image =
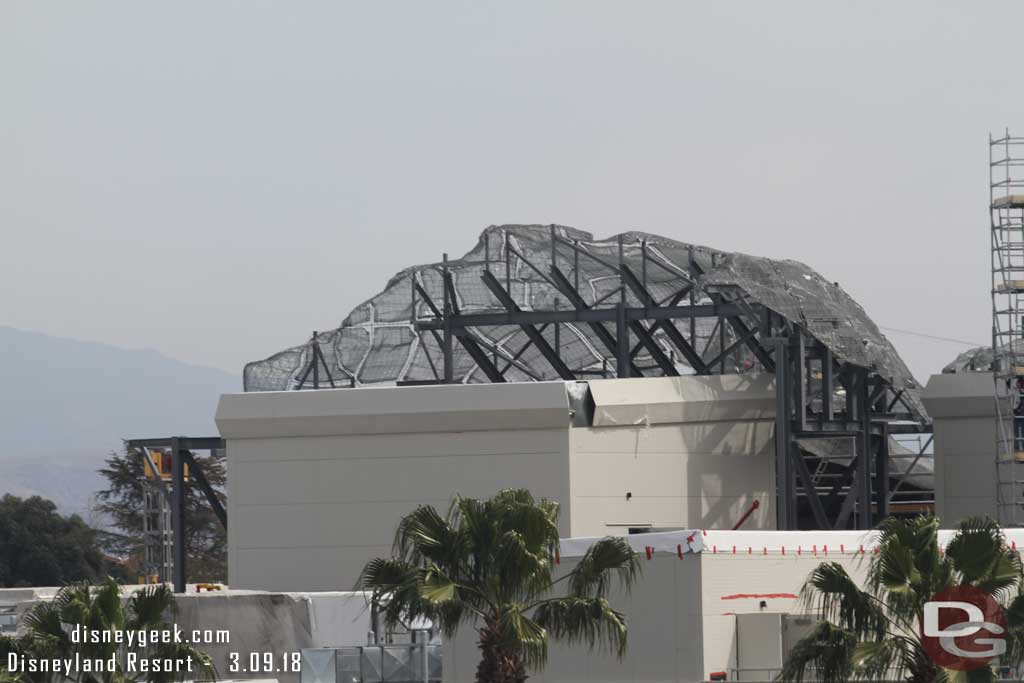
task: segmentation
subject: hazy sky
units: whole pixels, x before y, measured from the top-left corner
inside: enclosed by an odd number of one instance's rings
[[[607,235],[633,228],[727,250],[804,261],[847,289],[882,326],[984,343],[989,339],[987,135],[1009,126],[1024,135],[1020,34],[1024,5],[1016,2],[479,2],[57,2],[0,0],[0,324],[134,348],[151,347],[183,360],[239,372],[243,364],[304,340],[312,329],[335,327],[354,305],[379,291],[397,269],[468,251],[485,225],[509,222],[562,223]],[[886,331],[920,380],[942,367],[962,346]]]

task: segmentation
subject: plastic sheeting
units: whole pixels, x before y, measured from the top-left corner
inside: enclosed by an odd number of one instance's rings
[[[802,263],[718,251],[646,233],[624,232],[622,259],[638,276],[645,270],[648,289],[656,300],[664,300],[687,283],[690,256],[705,273],[698,282],[707,292],[741,296],[747,302],[761,304],[802,327],[831,349],[837,359],[873,369],[891,380],[919,417],[927,415],[919,399],[919,386],[896,351],[859,304],[840,287]],[[437,379],[442,352],[431,334],[416,335],[412,318],[428,319],[432,314],[421,298],[413,311],[412,289],[415,280],[439,306],[443,298],[440,263],[404,269],[390,280],[382,292],[356,307],[335,330],[320,333],[321,350],[336,382],[363,385]],[[461,312],[500,312],[504,310],[481,280],[488,252],[491,271],[502,281],[506,280],[504,240],[540,270],[547,273],[551,260],[550,225],[509,225],[486,228],[473,250],[447,264],[455,284],[457,304]],[[557,234],[603,262],[581,255],[577,258],[567,245],[557,246],[558,265],[570,281],[576,281],[587,305],[612,306],[617,302],[620,281],[609,266],[619,263],[619,235],[598,241],[588,232],[556,225]],[[528,339],[517,325],[474,329],[476,335],[492,346],[500,364],[511,363],[506,375],[511,382],[556,379],[556,373],[533,346],[516,356]],[[247,365],[244,371],[245,391],[293,390],[310,361],[309,345],[300,345]],[[560,325],[560,355],[572,370],[614,376],[615,359],[586,325]],[[547,310],[569,306],[564,296],[510,250],[508,279],[512,296],[523,310]],[[705,361],[713,358],[737,337],[728,325],[723,334],[712,317],[694,320],[695,345]],[[456,343],[453,363],[456,382],[487,382],[467,353]],[[757,366],[745,346],[726,359],[726,373],[743,373]],[[667,355],[675,353],[666,339],[654,334]],[[641,351],[636,364],[651,366],[652,359]],[[682,373],[693,372],[682,358],[674,360]],[[630,291],[626,305],[642,305]],[[544,335],[551,343],[555,332],[549,326]],[[646,269],[640,244],[646,242]]]
[[[658,552],[675,554],[700,553],[704,547],[702,530],[680,530],[678,531],[656,532],[637,534],[633,534],[623,537],[635,552],[643,553],[649,548],[651,553]],[[560,539],[560,558],[582,557],[594,543],[605,537],[576,537]]]

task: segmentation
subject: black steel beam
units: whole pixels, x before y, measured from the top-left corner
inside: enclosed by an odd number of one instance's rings
[[[825,347],[821,360],[821,365],[822,379],[821,383],[822,403],[822,420],[831,422],[834,418],[834,390],[833,360],[831,350]]]
[[[856,469],[856,460],[852,458],[850,463],[837,478],[825,500],[826,514],[838,521],[841,517],[842,508],[840,499],[843,488],[852,487]],[[845,505],[847,499],[856,499],[849,490],[847,496],[842,499],[842,505]],[[833,523],[833,528],[841,528],[834,523]],[[844,527],[846,520],[843,520]]]
[[[800,478],[805,493],[805,497],[809,504],[816,523],[819,529],[827,529],[831,527],[819,496],[812,476],[808,468],[802,452],[794,441],[791,445],[790,453],[791,457],[791,462]]]
[[[628,324],[630,329],[651,356],[664,375],[669,376],[679,376],[679,373],[671,359],[667,356],[653,337],[640,321],[632,321]]]
[[[850,485],[842,502],[833,527],[835,529],[841,529],[846,528],[852,514],[859,495],[859,491],[861,484],[857,476],[859,468],[856,462],[851,465],[850,471],[851,475]]]
[[[182,455],[182,445],[179,437],[171,437],[172,468],[172,497],[171,512],[173,535],[173,575],[174,593],[186,593],[186,540],[185,536],[186,526],[186,514],[184,482],[184,459]]]
[[[777,497],[777,525],[780,530],[791,530],[796,528],[795,519],[792,513],[795,496],[794,480],[792,473],[790,452],[791,444],[789,406],[789,394],[787,384],[787,372],[777,372],[775,377],[776,399],[775,438],[775,450]],[[787,340],[780,338],[776,342],[776,353],[781,367],[786,369]]]
[[[443,298],[443,316],[442,320],[443,342],[442,346],[443,360],[443,375],[446,383],[452,383],[454,379],[454,359],[452,318],[454,313],[453,304],[449,289],[449,273],[447,263],[448,257],[446,252],[443,256],[442,282]]]
[[[724,335],[721,320],[712,333],[712,337],[716,331],[719,332],[721,346],[719,354],[706,363],[707,367],[712,368],[716,365],[722,364],[728,355],[747,342],[747,338],[738,338],[731,344],[728,347],[724,346]],[[752,327],[748,333],[752,336],[760,331],[760,327]],[[721,372],[724,374],[724,368]],[[709,345],[711,340],[709,338]]]
[[[504,313],[470,313],[451,316],[452,327],[514,326],[560,323],[616,322],[618,307],[611,307],[581,310],[572,310],[524,311],[518,308]],[[626,307],[625,312],[627,321],[634,320],[651,320],[666,321],[693,317],[708,318],[740,314],[740,308],[732,304],[699,304],[694,306],[678,306],[654,308],[642,308]],[[415,326],[419,330],[444,329],[443,315],[433,320],[416,321]]]
[[[496,383],[502,383],[507,381],[501,372],[494,364],[491,358],[480,346],[472,335],[466,330],[455,330],[455,337],[480,369],[481,369],[491,382]]]
[[[671,320],[660,318],[654,327],[663,331],[672,343],[681,353],[697,374],[710,374],[710,369],[693,346],[679,331]],[[628,266],[622,265],[620,269],[620,276],[629,288],[633,290],[636,295],[648,310],[654,305],[653,298],[643,284],[636,277]]]
[[[776,363],[771,356],[760,344],[752,333],[750,328],[736,315],[726,315],[726,319],[740,337],[745,339],[746,344],[768,372],[774,372],[776,368]]]
[[[616,323],[617,350],[616,357],[616,375],[620,378],[629,377],[631,372],[631,362],[632,358],[629,347],[629,335],[627,321],[625,315],[625,305],[621,301],[616,310],[617,314]]]
[[[538,330],[530,323],[524,322],[501,323],[504,324],[518,324],[533,344],[537,348],[560,377],[565,380],[572,380],[576,377],[557,353]],[[507,310],[509,317],[519,317],[523,312],[498,280],[489,271],[485,271],[482,276],[483,282]]]
[[[189,466],[189,470],[190,476],[194,477],[205,497],[222,526],[227,532],[227,514],[216,493],[208,481],[201,466],[196,460],[192,452],[186,449],[182,449],[181,452]]]
[[[881,425],[882,433],[877,440],[875,463],[875,474],[874,485],[876,500],[876,512],[878,520],[884,519],[889,513],[889,466],[890,462],[888,424],[882,421]]]
[[[128,448],[149,448],[153,449],[164,448],[171,448],[175,439],[179,442],[180,447],[196,450],[219,450],[225,448],[225,441],[219,437],[167,437],[160,438],[129,439],[126,443]]]
[[[578,311],[590,309],[582,296],[560,269],[553,265],[551,271],[552,280],[560,292],[566,296],[572,306]],[[612,356],[618,356],[618,343],[616,339],[601,322],[591,322],[587,324]],[[634,376],[642,376],[642,371],[633,364],[631,371]]]
[[[806,359],[804,338],[798,327],[794,332],[791,352],[792,356],[791,364],[792,368],[792,384],[795,418],[794,422],[798,431],[805,431],[807,427],[807,414]]]
[[[856,389],[857,417],[862,425],[862,432],[858,439],[858,458],[860,462],[858,469],[858,524],[860,529],[870,529],[873,525],[871,502],[872,493],[871,420],[870,403],[869,399],[868,370],[859,368],[855,372],[856,378]]]

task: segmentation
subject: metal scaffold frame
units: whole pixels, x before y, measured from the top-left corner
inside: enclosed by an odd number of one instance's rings
[[[996,410],[996,454],[998,515],[1000,523],[1006,526],[1021,526],[1024,522],[1024,379],[1024,179],[1013,178],[1014,170],[1024,166],[1024,137],[1013,137],[1007,129],[1002,137],[989,139],[992,332],[994,391]]]
[[[161,501],[152,503],[155,509],[159,509],[160,521],[154,523],[152,531],[157,532],[159,548],[152,553],[159,582],[171,581],[175,592],[184,593],[186,589],[187,571],[187,555],[185,531],[187,527],[186,500],[185,486],[188,480],[194,481],[199,487],[221,525],[227,531],[227,513],[192,451],[224,450],[225,442],[219,437],[178,437],[134,439],[126,441],[126,448],[139,454],[155,476],[153,480],[146,483],[146,489],[156,489],[146,494],[146,509],[150,508],[150,496],[159,497]],[[151,456],[150,450],[161,450],[169,453],[172,459],[172,472],[169,483],[165,483],[159,476],[159,470]],[[147,535],[147,546],[154,540]],[[147,565],[150,558],[150,551],[147,547]],[[147,531],[150,527],[148,522],[143,526]],[[169,518],[169,529],[166,520],[165,513]],[[169,544],[170,558],[166,557]],[[186,466],[189,473],[186,480]]]
[[[466,352],[489,382],[505,382],[510,368],[524,370],[516,361],[530,346],[540,353],[557,377],[567,381],[596,376],[630,377],[727,374],[727,365],[776,374],[776,461],[778,528],[868,529],[914,492],[904,485],[922,453],[917,453],[906,472],[890,473],[890,434],[930,432],[894,382],[874,370],[837,359],[830,348],[810,334],[805,327],[753,300],[740,287],[704,286],[704,272],[691,250],[685,270],[649,255],[646,240],[628,244],[619,238],[617,260],[596,255],[551,229],[549,263],[539,264],[517,249],[506,231],[501,244],[491,245],[488,233],[481,281],[504,311],[462,312],[446,254],[439,266],[443,297],[439,302],[429,295],[418,276],[412,277],[412,324],[423,348],[422,335],[431,335],[442,355],[438,360],[426,355],[435,380],[408,383],[455,383],[453,357],[456,343]],[[563,327],[587,328],[615,361],[611,368],[570,367],[561,354]],[[562,296],[547,310],[527,309],[525,291],[517,298],[513,290],[514,274],[529,269]],[[581,258],[598,264],[618,286],[588,304],[579,281]],[[493,343],[483,330],[509,327],[522,330],[526,344],[515,352]],[[648,275],[661,269],[685,283],[670,295],[656,299],[648,285]],[[823,439],[849,441],[845,459],[816,456],[808,444]],[[700,319],[714,319],[714,331],[701,349],[694,324]],[[636,270],[627,263],[626,251],[640,264]],[[741,353],[746,361],[735,363]]]

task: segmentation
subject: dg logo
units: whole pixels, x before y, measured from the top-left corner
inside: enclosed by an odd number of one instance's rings
[[[920,625],[922,646],[926,652],[938,665],[948,669],[964,671],[985,667],[1006,651],[1005,631],[1006,623],[1003,609],[995,599],[979,589],[967,586],[958,586],[941,591],[933,596],[931,601],[925,603]]]

